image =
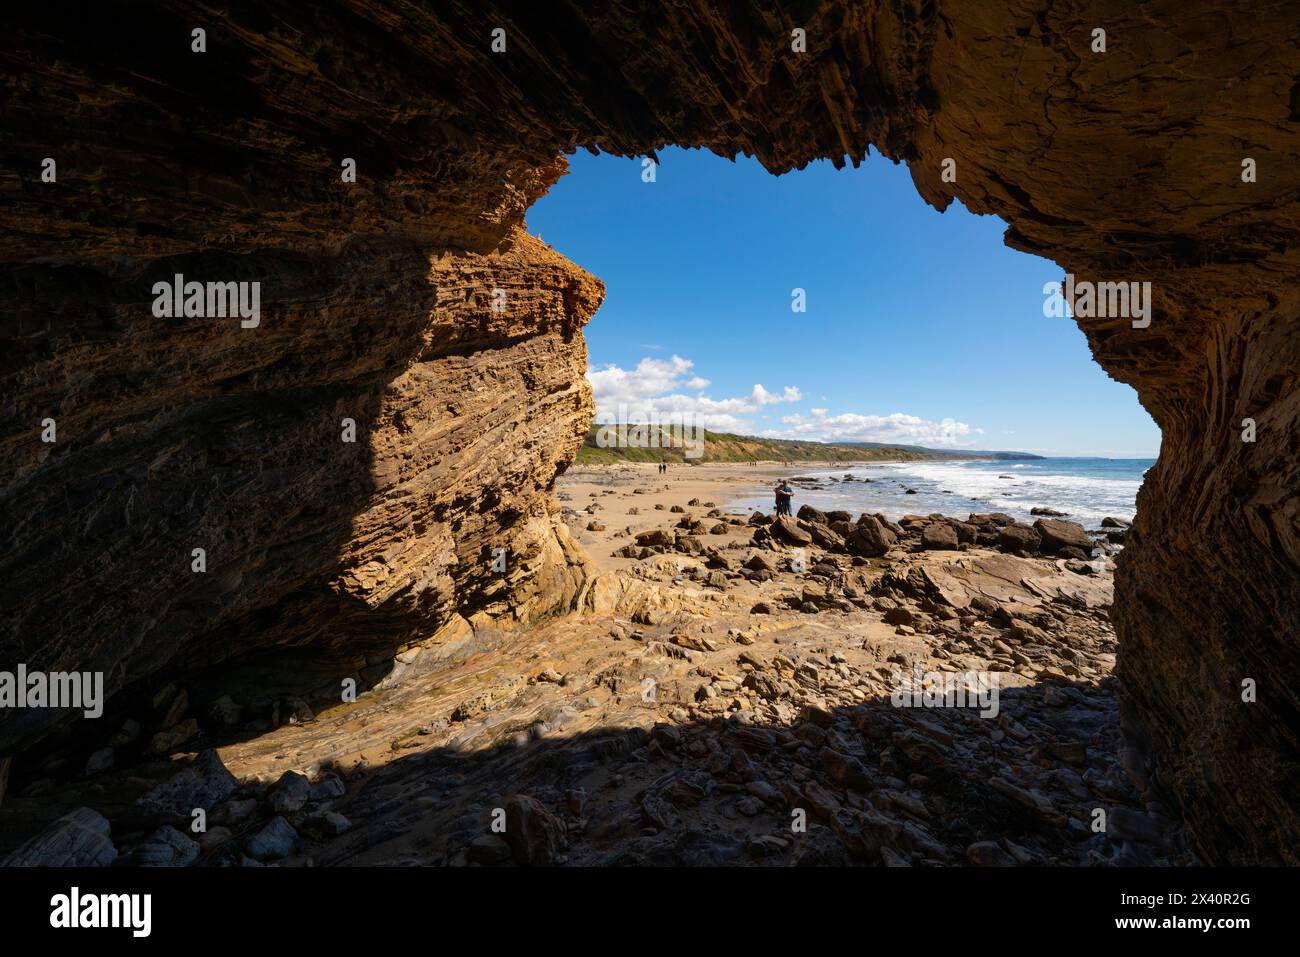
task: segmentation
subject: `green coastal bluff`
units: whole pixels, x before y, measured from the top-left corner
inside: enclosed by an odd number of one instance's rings
[[[686,464],[729,462],[820,462],[833,463],[951,459],[1029,460],[1043,458],[1034,454],[1010,451],[946,450],[910,445],[865,442],[827,443],[748,436],[667,425],[644,427],[594,424],[589,427],[585,441],[575,457],[575,465],[627,462],[676,462]]]

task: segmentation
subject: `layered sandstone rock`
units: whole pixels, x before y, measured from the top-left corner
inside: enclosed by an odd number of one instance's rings
[[[149,276],[105,277],[109,334],[97,345],[55,349],[19,374],[32,386],[10,396],[16,422],[56,419],[58,443],[13,442],[18,477],[8,492],[17,521],[5,530],[5,568],[15,601],[3,658],[42,670],[103,669],[110,694],[162,668],[190,671],[269,647],[306,644],[346,675],[436,631],[455,611],[527,617],[568,607],[584,577],[581,561],[543,492],[581,443],[593,411],[580,329],[601,301],[601,284],[519,229],[491,255],[438,251],[403,240],[363,240],[337,256],[257,259],[266,285],[295,291],[266,310],[257,329],[220,319],[154,320],[148,308]],[[40,731],[50,712],[6,712],[3,733],[11,741]],[[201,276],[216,268],[200,255],[174,267]],[[206,573],[193,572],[193,548],[205,549]],[[492,310],[493,289],[504,291],[503,311]],[[76,294],[54,284],[69,311]]]
[[[192,667],[277,643],[399,644],[462,608],[505,607],[516,589],[484,575],[484,552],[504,540],[554,571],[520,576],[518,587],[564,598],[577,587],[562,545],[547,533],[545,485],[575,447],[588,412],[579,329],[600,297],[594,281],[518,233],[526,206],[556,177],[555,152],[589,144],[629,155],[676,143],[756,156],[775,173],[821,158],[858,163],[871,146],[908,164],[921,195],[941,210],[952,201],[1007,219],[1009,245],[1052,258],[1083,280],[1152,281],[1154,321],[1080,320],[1097,361],[1136,390],[1165,435],[1119,570],[1116,609],[1132,765],[1139,778],[1178,801],[1207,860],[1296,860],[1300,541],[1299,336],[1300,92],[1291,47],[1300,12],[1289,0],[1257,3],[1247,15],[1180,0],[1141,4],[838,3],[714,5],[701,0],[592,10],[531,4],[295,4],[219,16],[177,0],[143,8],[98,4],[73,21],[36,4],[10,11],[2,179],[5,513],[0,569],[9,596],[0,661],[107,670],[116,689],[170,665]],[[150,283],[175,272],[265,283],[263,325],[157,320],[148,312]],[[528,291],[530,311],[493,316],[487,283]],[[43,715],[0,723],[0,747],[10,749],[44,731]],[[207,547],[211,569],[201,580],[188,573],[190,549]],[[340,417],[362,424],[363,442],[338,443]],[[59,443],[40,443],[42,418],[58,420]],[[39,181],[41,158],[57,159],[58,183]],[[358,183],[340,182],[342,158],[357,159]],[[192,28],[206,28],[208,52],[190,53]],[[791,53],[791,29],[806,30],[807,53]],[[490,52],[492,28],[506,30],[507,52]],[[1256,421],[1258,441],[1241,442],[1242,419]],[[1242,702],[1243,680],[1257,682],[1257,701]],[[1256,162],[1257,182],[1242,182],[1244,159]],[[1106,53],[1091,49],[1096,28],[1107,33]]]

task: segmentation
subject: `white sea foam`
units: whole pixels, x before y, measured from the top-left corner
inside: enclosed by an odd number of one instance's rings
[[[805,469],[796,473],[823,479],[827,486],[817,489],[797,488],[796,505],[806,503],[822,509],[881,512],[894,519],[906,513],[927,514],[933,512],[961,516],[968,511],[1001,511],[1032,522],[1031,508],[1044,507],[1067,513],[1070,518],[1094,528],[1105,515],[1132,520],[1141,479],[1136,476],[1138,463],[1097,460],[1048,460],[1027,462],[977,460],[945,462],[876,463],[833,469]],[[765,492],[743,500],[746,506],[765,508]],[[838,481],[846,474],[873,479],[868,483]],[[1119,475],[1087,474],[1108,471]]]

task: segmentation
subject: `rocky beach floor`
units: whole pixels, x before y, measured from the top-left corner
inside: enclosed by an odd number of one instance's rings
[[[727,510],[737,490],[791,471],[739,466],[676,467],[663,477],[650,465],[573,470],[556,485],[562,520],[591,559],[591,575],[573,613],[524,626],[459,620],[424,645],[399,654],[391,675],[350,703],[316,711],[292,705],[259,733],[216,734],[212,709],[190,716],[180,688],[162,701],[157,729],[124,726],[88,757],[57,756],[7,798],[0,819],[4,863],[75,863],[211,866],[650,864],[1091,865],[1194,863],[1167,808],[1141,802],[1122,764],[1110,607],[1113,557],[1126,523],[1091,530],[1051,517],[1026,526],[1001,515],[883,517],[803,510],[790,520]],[[928,685],[995,676],[996,714],[970,706],[899,706],[899,683],[923,674]],[[193,827],[196,807],[207,810],[202,832]]]

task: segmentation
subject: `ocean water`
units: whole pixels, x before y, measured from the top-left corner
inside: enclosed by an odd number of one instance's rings
[[[821,488],[810,489],[795,482],[794,510],[804,503],[823,510],[882,513],[893,521],[905,514],[939,513],[961,518],[972,512],[1003,512],[1032,523],[1031,508],[1045,507],[1068,513],[1070,519],[1092,529],[1106,516],[1132,520],[1136,512],[1135,499],[1145,473],[1154,463],[1154,459],[1069,458],[1014,461],[972,460],[858,464],[831,469],[791,467],[790,475],[820,478]],[[731,507],[772,511],[774,498],[769,483],[756,483],[753,491],[726,504]],[[845,474],[871,482],[844,481]]]

